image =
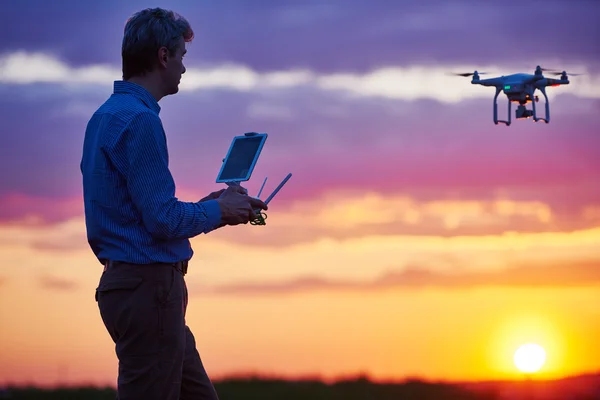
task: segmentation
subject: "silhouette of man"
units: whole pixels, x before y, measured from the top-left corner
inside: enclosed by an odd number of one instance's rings
[[[168,166],[168,156],[165,133],[159,117],[160,107],[158,103],[163,97],[177,93],[181,77],[185,70],[183,63],[186,43],[193,39],[193,32],[186,19],[168,10],[155,8],[143,10],[133,15],[126,23],[122,45],[123,80],[114,82],[114,91],[92,116],[86,128],[81,165],[87,236],[90,247],[104,267],[96,292],[96,299],[103,322],[114,343],[118,361],[118,399],[123,400],[154,400],[219,399],[196,349],[195,339],[185,320],[188,298],[184,276],[193,253],[189,239],[202,233],[206,234],[225,225],[245,224],[256,217],[254,210],[268,208],[262,201],[249,197],[243,187],[232,187],[214,192],[197,202],[181,202],[175,196],[175,185]]]

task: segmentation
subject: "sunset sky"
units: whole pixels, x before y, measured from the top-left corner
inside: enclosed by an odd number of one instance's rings
[[[159,6],[177,11],[190,21],[197,37],[189,45],[180,93],[160,101],[178,199],[192,202],[223,186],[214,182],[232,137],[252,130],[270,134],[252,178],[245,186],[255,195],[267,175],[266,194],[291,171],[294,176],[271,203],[266,226],[229,227],[191,239],[195,253],[186,278],[191,296],[187,319],[208,372],[214,379],[244,373],[331,379],[364,373],[378,380],[417,377],[446,380],[522,378],[512,359],[518,346],[532,341],[544,347],[548,358],[538,376],[552,378],[600,370],[600,57],[600,3],[592,0],[507,2],[447,1],[223,1],[104,2],[11,0],[3,2],[0,56],[0,383],[89,383],[115,385],[118,370],[114,346],[101,321],[94,295],[102,270],[86,241],[79,163],[86,123],[121,76],[121,42],[125,20],[140,8]],[[572,77],[570,85],[549,89],[551,124],[515,119],[510,127],[492,124],[493,88],[471,85],[470,78],[451,76],[447,72],[486,71],[492,77],[519,72],[532,73],[537,65],[585,75]],[[499,117],[506,118],[506,96],[499,97]]]

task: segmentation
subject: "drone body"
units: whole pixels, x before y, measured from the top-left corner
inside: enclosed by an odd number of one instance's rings
[[[560,75],[560,79],[546,78],[542,72],[546,70],[538,66],[533,74],[520,73],[488,79],[480,79],[479,75],[484,73],[479,73],[475,70],[473,73],[455,74],[461,76],[473,76],[471,83],[486,86],[495,87],[496,91],[493,101],[493,118],[495,124],[503,123],[510,127],[511,121],[511,105],[513,102],[519,104],[515,113],[517,119],[526,119],[532,117],[535,122],[542,121],[549,123],[550,119],[549,101],[546,92],[546,87],[551,86],[556,86],[570,84],[566,71],[551,73],[554,75]],[[497,114],[497,98],[502,91],[507,96],[508,102],[508,116],[507,120],[499,120]],[[545,117],[541,117],[537,115],[536,104],[540,99],[534,94],[537,89],[544,95],[545,101]],[[528,110],[525,105],[530,102],[532,103],[532,109]]]

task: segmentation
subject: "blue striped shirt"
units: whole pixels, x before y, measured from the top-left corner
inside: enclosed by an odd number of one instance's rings
[[[110,260],[141,264],[160,262],[175,262],[191,258],[193,254],[189,238],[210,231],[221,223],[221,210],[215,199],[202,202],[181,202],[175,196],[175,184],[168,166],[169,160],[165,133],[159,116],[160,106],[153,96],[144,88],[136,84],[124,81],[115,81],[113,93],[92,116],[86,128],[81,163],[85,215],[88,243],[99,261]]]

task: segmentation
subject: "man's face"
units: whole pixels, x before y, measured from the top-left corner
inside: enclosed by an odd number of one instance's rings
[[[168,94],[176,94],[179,90],[179,86],[182,75],[186,70],[183,64],[183,59],[186,52],[184,40],[182,36],[174,53],[169,53],[168,58],[164,72],[164,81]]]

